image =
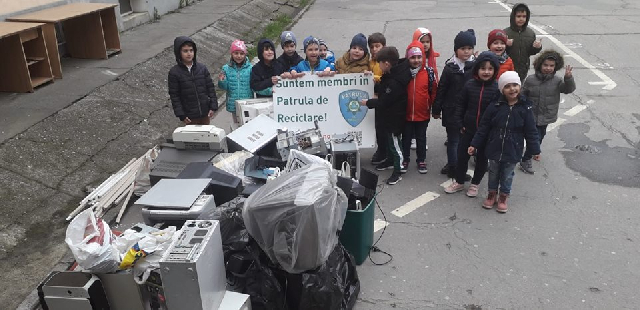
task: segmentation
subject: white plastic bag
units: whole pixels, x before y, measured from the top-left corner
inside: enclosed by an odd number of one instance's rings
[[[67,227],[65,241],[70,248],[79,266],[86,270],[96,273],[108,273],[117,271],[120,263],[120,257],[117,249],[113,244],[115,239],[109,226],[104,220],[96,217],[92,209],[87,209],[75,217]]]
[[[238,151],[233,153],[222,153],[214,157],[211,161],[214,166],[227,172],[240,178],[244,186],[251,184],[257,183],[250,177],[245,176],[244,171],[245,161],[248,159],[253,157],[253,154],[247,151]]]

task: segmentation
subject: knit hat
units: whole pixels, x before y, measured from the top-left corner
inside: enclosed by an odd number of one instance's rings
[[[491,45],[494,41],[499,40],[503,41],[506,45],[508,38],[506,32],[500,29],[494,29],[489,33],[488,38],[487,45],[489,49]]]
[[[422,50],[418,47],[410,47],[406,52],[406,58],[409,58],[413,56],[418,56],[416,55],[422,56],[423,54]]]
[[[368,48],[367,39],[365,35],[361,33],[357,33],[353,38],[351,42],[350,47],[351,48],[355,46],[361,47],[364,51],[365,55],[368,54]]]
[[[319,43],[318,39],[317,39],[312,36],[308,36],[308,37],[304,39],[303,44],[303,51],[307,52],[306,51],[306,50],[309,44],[314,44],[319,45]]]
[[[498,85],[501,92],[502,92],[504,87],[508,84],[515,83],[519,85],[521,85],[520,77],[519,76],[517,72],[513,71],[505,71],[500,77],[498,81]]]
[[[474,30],[473,29],[469,29],[465,31],[460,31],[456,36],[454,40],[454,51],[462,47],[467,46],[475,47],[476,43],[476,39]]]
[[[244,41],[238,40],[234,40],[231,45],[230,49],[230,53],[232,53],[236,51],[241,51],[246,54],[247,53],[247,49],[245,44]]]
[[[318,42],[319,45],[323,45],[328,48],[327,44],[326,43],[323,39],[317,38]]]
[[[280,36],[280,39],[281,47],[284,48],[284,45],[289,42],[292,42],[297,45],[297,41],[293,32],[289,31],[283,31]]]
[[[414,31],[412,39],[414,40],[412,41],[420,41],[422,38],[423,37],[429,34],[430,34],[430,32],[427,28],[419,27]]]

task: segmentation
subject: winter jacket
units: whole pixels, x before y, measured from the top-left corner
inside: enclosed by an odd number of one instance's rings
[[[368,53],[362,58],[354,61],[350,59],[349,51],[347,51],[341,58],[337,60],[335,68],[336,68],[337,73],[341,74],[352,73],[362,73],[369,70],[370,57]]]
[[[218,81],[218,86],[222,89],[227,91],[226,109],[230,112],[236,112],[235,101],[238,100],[253,98],[253,92],[250,86],[250,82],[252,66],[248,58],[246,58],[243,64],[239,65],[232,60],[227,64],[224,65],[222,69],[225,75],[225,79],[222,81]]]
[[[522,81],[526,78],[530,65],[530,56],[534,55],[541,51],[541,48],[534,48],[533,44],[536,39],[535,33],[528,26],[531,14],[527,5],[523,3],[520,3],[513,6],[510,18],[510,27],[504,29],[509,39],[513,40],[512,46],[506,46],[506,52],[512,59],[516,71]],[[516,26],[515,19],[516,11],[523,8],[527,11],[527,18],[525,23],[521,29]]]
[[[496,78],[499,67],[499,61],[496,55],[489,51],[480,54],[476,60],[472,71],[474,78],[466,82],[458,98],[454,118],[455,128],[459,130],[463,128],[470,133],[475,133],[477,129],[483,114],[490,103],[495,102],[499,99],[500,95]],[[478,74],[481,64],[487,60],[494,68],[494,75],[489,81],[483,81],[479,78]]]
[[[442,126],[445,127],[456,126],[453,120],[457,99],[457,98],[465,84],[473,75],[472,69],[474,65],[474,61],[472,60],[465,62],[464,68],[464,72],[460,70],[459,66],[454,62],[452,58],[446,62],[439,81],[438,84],[437,94],[432,107],[432,115],[441,115],[442,119]]]
[[[435,99],[437,88],[437,82],[435,78],[435,72],[433,68],[427,67],[427,60],[423,57],[423,62],[418,72],[411,80],[407,88],[408,97],[407,102],[406,121],[416,122],[430,120],[430,115],[431,105]],[[417,41],[413,41],[407,48],[407,50],[414,47],[419,47],[424,55],[423,45]]]
[[[509,106],[503,95],[497,102],[491,104],[483,116],[477,131],[472,140],[470,145],[477,149],[484,147],[488,159],[508,163],[517,163],[521,161],[524,147],[524,142],[526,139],[526,146],[529,152],[534,155],[540,154],[540,145],[537,130],[533,116],[531,104],[524,96],[521,96],[518,102],[513,106]]]
[[[336,62],[334,53],[328,49],[326,57],[323,59],[325,60],[329,63],[329,67],[330,67],[332,71],[336,71],[335,66]]]
[[[289,56],[284,53],[279,57],[278,56],[277,60],[280,64],[285,70],[285,71],[289,71],[293,69],[299,62],[303,61],[303,58],[296,52],[291,56]]]
[[[408,61],[402,61],[391,68],[390,73],[385,74],[381,77],[381,81],[375,87],[375,91],[378,95],[378,98],[370,99],[367,102],[367,107],[376,109],[376,114],[385,115],[384,120],[384,129],[388,132],[397,135],[401,134],[404,129],[407,100],[407,86],[412,78]]]
[[[196,62],[197,50],[194,41],[187,37],[181,36],[174,39],[174,52],[177,64],[171,68],[168,74],[168,85],[169,93],[175,116],[183,120],[187,117],[191,119],[202,118],[207,116],[210,110],[217,111],[218,105],[214,84],[209,71],[204,64]],[[182,62],[180,52],[181,46],[187,42],[193,43],[194,53],[193,64],[190,71]]]
[[[376,83],[376,84],[380,82],[382,75],[382,71],[380,67],[379,62],[373,59],[371,59],[369,63],[369,71],[372,71],[373,73],[374,79],[374,83]]]
[[[273,84],[271,80],[272,76],[278,76],[284,72],[285,70],[280,63],[275,60],[275,47],[272,41],[268,39],[261,39],[257,46],[259,62],[255,65],[253,67],[251,71],[250,84],[251,89],[255,92],[257,97],[268,97],[272,96],[272,88]],[[265,44],[271,46],[274,50],[274,60],[268,65],[264,62],[263,52]]]
[[[500,65],[498,74],[496,78],[497,80],[504,72],[509,71],[515,71],[514,65],[512,60],[511,58],[507,56],[506,59],[499,58],[500,60]],[[503,55],[506,55],[506,53],[503,53]]]
[[[576,90],[576,85],[573,76],[569,78],[560,77],[555,74],[557,71],[564,67],[564,61],[562,56],[558,53],[552,50],[547,50],[538,56],[534,63],[535,74],[528,76],[525,80],[523,86],[523,92],[533,104],[533,112],[536,123],[539,126],[547,125],[556,122],[558,114],[561,93],[568,94]],[[556,65],[554,74],[544,75],[541,71],[542,63],[549,58],[556,59]]]
[[[317,72],[321,72],[325,70],[327,68],[329,68],[329,64],[326,60],[320,59],[319,60],[315,67],[311,68],[309,61],[305,60],[300,61],[297,65],[291,68],[291,70],[295,70],[297,72],[310,72],[313,74]]]

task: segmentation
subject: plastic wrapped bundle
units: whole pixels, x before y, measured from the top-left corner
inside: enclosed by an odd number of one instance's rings
[[[286,174],[282,175],[259,189],[246,200],[243,212],[243,219],[247,230],[273,262],[278,264],[286,271],[290,273],[298,273],[317,268],[325,262],[338,241],[337,231],[342,228],[347,208],[347,197],[336,185],[337,177],[329,166],[320,164],[312,164]]]

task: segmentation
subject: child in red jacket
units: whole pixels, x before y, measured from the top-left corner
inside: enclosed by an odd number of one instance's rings
[[[487,44],[490,51],[494,53],[498,57],[500,64],[499,71],[496,78],[497,79],[505,72],[515,70],[514,65],[512,60],[506,52],[506,46],[508,39],[506,32],[500,29],[494,29],[489,33],[488,38]]]
[[[407,47],[405,60],[409,62],[412,78],[407,88],[408,95],[405,128],[403,134],[403,162],[401,168],[402,174],[407,171],[410,160],[411,139],[415,136],[416,142],[416,151],[418,170],[421,174],[427,173],[427,167],[425,162],[426,156],[426,132],[430,118],[431,105],[434,99],[437,86],[434,69],[427,66],[427,60],[423,45],[420,41],[414,41]]]

